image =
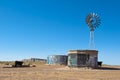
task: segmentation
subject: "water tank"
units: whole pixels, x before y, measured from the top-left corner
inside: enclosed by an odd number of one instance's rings
[[[67,55],[51,55],[47,57],[47,63],[53,65],[54,64],[55,65],[59,64],[60,65],[67,65]]]

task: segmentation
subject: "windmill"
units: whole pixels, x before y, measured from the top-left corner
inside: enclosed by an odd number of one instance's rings
[[[95,28],[98,28],[99,24],[100,26],[101,21],[99,17],[96,13],[91,13],[87,15],[86,18],[86,24],[89,26],[90,30],[90,36],[89,47],[90,49],[94,49],[95,48],[94,37],[94,32]]]

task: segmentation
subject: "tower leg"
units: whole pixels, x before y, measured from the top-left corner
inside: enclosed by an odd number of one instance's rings
[[[90,36],[89,45],[89,49],[93,49],[94,50],[95,49],[94,36],[94,31],[90,31]]]

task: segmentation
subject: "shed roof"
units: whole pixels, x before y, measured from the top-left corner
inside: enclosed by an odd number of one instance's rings
[[[69,49],[68,54],[98,54],[98,51],[96,50],[70,50]]]

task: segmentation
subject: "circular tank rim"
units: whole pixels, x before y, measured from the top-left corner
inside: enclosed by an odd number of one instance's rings
[[[61,57],[59,56],[63,57],[67,57],[67,55],[50,55],[47,57],[54,56],[58,56]]]

